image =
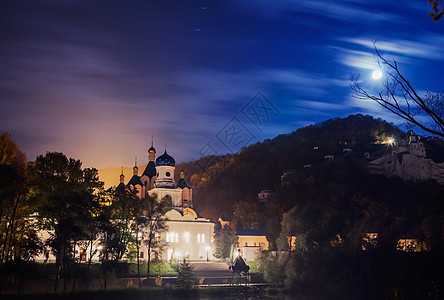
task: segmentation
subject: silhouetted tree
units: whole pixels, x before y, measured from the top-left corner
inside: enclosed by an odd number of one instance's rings
[[[103,183],[98,180],[98,173],[96,169],[82,169],[80,160],[68,159],[64,154],[56,152],[47,152],[45,156],[41,155],[37,157],[35,163],[31,165],[29,174],[31,178],[31,198],[37,202],[38,217],[42,228],[50,231],[51,237],[47,242],[56,256],[56,266],[57,274],[55,284],[55,290],[57,290],[58,279],[63,276],[66,290],[66,280],[70,275],[69,268],[75,261],[75,252],[76,242],[86,238],[85,231],[86,224],[91,221],[91,201],[95,201],[96,193]]]
[[[37,234],[37,229],[35,218],[30,217],[31,212],[33,212],[35,207],[28,197],[28,183],[26,163],[26,157],[24,153],[20,151],[18,144],[12,141],[9,133],[5,132],[0,135],[0,294],[6,278],[13,279],[20,284],[18,288],[19,293],[23,293],[24,289],[24,283],[34,268],[32,262],[34,257],[38,255],[42,250],[43,246]]]
[[[146,231],[146,238],[144,241],[145,245],[147,248],[147,273],[148,281],[149,283],[150,273],[151,257],[153,252],[162,246],[160,238],[161,233],[166,230],[166,223],[167,219],[165,215],[167,211],[171,209],[171,197],[167,195],[161,199],[158,199],[157,195],[147,195],[145,199],[143,199],[143,214],[141,217],[143,220],[144,228]]]
[[[276,241],[279,237],[280,232],[281,228],[279,220],[279,216],[275,216],[268,220],[266,230],[266,236],[267,240],[269,243],[269,250],[273,251],[277,250],[277,246]]]
[[[122,259],[127,251],[129,243],[135,242],[135,234],[136,228],[135,219],[136,211],[140,210],[141,202],[136,189],[128,187],[121,189],[117,187],[112,187],[107,190],[108,196],[113,200],[108,213],[111,224],[105,229],[107,229],[104,242],[106,249],[104,252],[104,257],[105,261],[118,261]]]
[[[12,141],[9,133],[5,132],[0,135],[0,267],[5,261],[12,260],[16,257],[21,257],[26,254],[21,252],[28,250],[17,247],[22,241],[20,240],[33,237],[33,224],[27,218],[31,210],[30,204],[27,200],[26,155],[20,151],[18,144]]]

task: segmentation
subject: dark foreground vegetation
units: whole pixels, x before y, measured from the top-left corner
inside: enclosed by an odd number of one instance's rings
[[[128,300],[153,299],[239,299],[283,299],[278,297],[278,292],[274,291],[269,293],[266,289],[253,289],[249,287],[241,286],[233,286],[229,287],[211,287],[187,289],[170,287],[160,288],[143,288],[137,289],[133,288],[119,289],[108,291],[92,291],[69,293],[50,293],[40,294],[36,293],[19,295],[11,294],[5,294],[3,299],[27,299],[32,300],[36,299],[55,300],[61,299],[68,300],[88,299],[89,300],[100,300],[104,299],[111,300],[119,300],[123,299]]]
[[[270,282],[301,295],[315,295],[345,296],[349,299],[444,299],[444,275],[443,277],[444,259],[440,253],[423,252],[419,253],[409,253],[397,251],[388,252],[380,250],[366,252],[362,251],[351,255],[338,251],[331,251],[323,253],[297,254],[299,253],[284,254],[276,259],[264,254],[260,260],[262,264],[259,268],[265,271],[264,277]]]

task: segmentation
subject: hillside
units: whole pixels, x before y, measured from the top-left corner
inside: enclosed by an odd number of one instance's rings
[[[336,118],[298,129],[290,134],[279,135],[273,139],[250,145],[235,154],[201,159],[195,162],[176,164],[176,179],[181,168],[188,174],[188,183],[193,186],[194,206],[199,214],[215,221],[219,217],[235,221],[238,227],[252,228],[265,227],[267,222],[276,215],[280,217],[282,213],[299,204],[309,201],[323,205],[347,206],[357,195],[371,199],[387,199],[394,210],[401,210],[396,202],[401,198],[405,202],[413,201],[414,195],[410,186],[401,180],[386,178],[368,174],[367,169],[367,160],[364,156],[365,151],[379,156],[391,150],[387,143],[389,138],[402,139],[405,134],[393,125],[383,120],[361,115],[352,115],[345,118]],[[425,140],[426,145],[436,159],[442,158],[442,142]],[[266,204],[257,204],[257,193],[264,189],[274,190],[274,199]],[[114,181],[116,185],[122,168],[115,168]],[[286,186],[281,186],[281,176],[287,171]],[[124,168],[127,181],[132,173],[132,168]],[[208,160],[214,163],[204,170],[198,166],[207,165]],[[324,159],[328,154],[334,157],[333,161]]]
[[[343,149],[351,149],[350,155],[354,164],[359,165],[361,170],[366,168],[361,166],[366,163],[363,153],[369,151],[373,152],[386,149],[385,141],[389,137],[400,138],[404,135],[398,128],[382,120],[362,115],[353,115],[346,118],[338,118],[301,128],[290,134],[280,135],[273,139],[251,145],[243,149],[240,153],[223,157],[218,157],[217,162],[205,172],[189,172],[193,168],[192,163],[182,166],[191,176],[193,186],[198,187],[199,191],[195,204],[201,213],[214,219],[220,216],[230,219],[233,217],[233,205],[241,201],[253,203],[259,191],[265,188],[271,189],[278,192],[281,185],[281,177],[284,172],[291,170],[298,172],[303,171],[306,165],[316,166],[325,164],[324,155],[334,155],[336,160],[345,155]],[[224,205],[215,205],[218,203],[224,203]]]

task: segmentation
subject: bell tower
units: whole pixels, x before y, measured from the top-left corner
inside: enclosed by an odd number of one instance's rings
[[[156,159],[156,169],[157,173],[156,175],[157,179],[155,185],[156,188],[175,188],[174,172],[175,170],[175,162],[174,158],[167,154],[166,149],[164,154],[160,156]]]

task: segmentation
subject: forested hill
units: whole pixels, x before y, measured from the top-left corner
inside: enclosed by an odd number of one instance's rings
[[[369,152],[386,151],[387,147],[385,143],[389,137],[403,138],[404,133],[393,125],[383,120],[358,114],[342,118],[331,119],[317,124],[301,128],[290,134],[280,135],[273,139],[254,144],[244,148],[238,154],[207,158],[200,161],[177,165],[176,170],[184,169],[189,176],[189,181],[195,189],[195,196],[194,203],[199,213],[214,220],[220,216],[228,219],[232,219],[237,210],[242,210],[248,203],[252,204],[256,202],[257,193],[263,189],[270,189],[276,192],[278,197],[282,196],[281,189],[281,175],[285,172],[291,170],[298,172],[308,172],[303,166],[312,165],[312,169],[323,168],[328,162],[323,158],[327,155],[333,155],[335,159],[334,163],[340,163],[345,154],[344,149],[351,149],[347,159],[349,164],[353,165],[353,169],[366,173],[366,161],[363,154]],[[279,210],[288,209],[291,204],[281,205],[289,199],[278,199]],[[209,162],[214,162],[211,166],[203,170],[197,166],[205,166]],[[324,174],[328,176],[333,174]]]

